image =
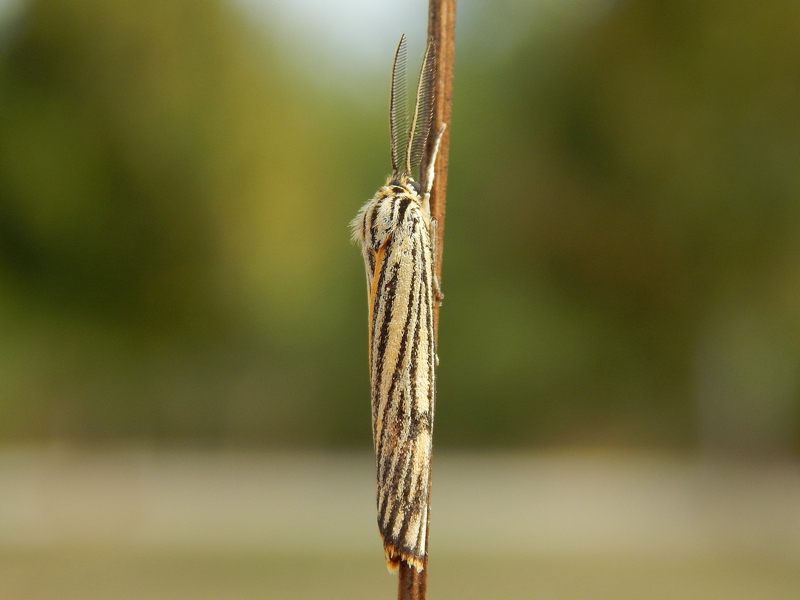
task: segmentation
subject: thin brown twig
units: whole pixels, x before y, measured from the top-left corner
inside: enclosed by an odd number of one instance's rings
[[[437,68],[434,99],[432,132],[438,132],[442,126],[446,127],[441,140],[435,167],[435,177],[431,191],[431,215],[437,221],[436,238],[436,255],[435,268],[438,281],[442,281],[442,261],[447,179],[449,159],[449,148],[455,35],[455,16],[456,0],[429,0],[428,37],[434,42],[437,53]],[[426,538],[426,553],[423,570],[419,572],[404,561],[399,562],[398,600],[425,600],[427,589],[428,560],[427,555],[428,541]],[[436,135],[431,135],[421,162],[420,172],[425,173]],[[438,341],[439,306],[437,302],[434,308],[434,331]],[[428,489],[430,494],[431,482],[429,481]],[[426,535],[429,530],[429,522]]]

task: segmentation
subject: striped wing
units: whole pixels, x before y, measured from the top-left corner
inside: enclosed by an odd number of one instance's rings
[[[370,359],[373,432],[378,474],[378,523],[389,565],[396,566],[401,558],[421,571],[426,550],[427,508],[435,388],[433,322],[433,272],[430,233],[417,199],[409,194],[381,196],[380,192],[363,213],[362,229],[368,241],[364,244],[370,299]],[[383,237],[379,231],[384,225],[388,225]],[[378,236],[369,238],[371,230]]]

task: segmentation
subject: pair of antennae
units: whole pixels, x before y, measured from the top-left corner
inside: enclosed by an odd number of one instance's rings
[[[434,45],[432,40],[428,42],[423,60],[417,88],[414,111],[410,123],[407,114],[406,65],[406,38],[403,34],[398,45],[393,62],[390,104],[391,151],[393,175],[405,174],[411,176],[412,167],[419,165],[431,127],[436,66]]]

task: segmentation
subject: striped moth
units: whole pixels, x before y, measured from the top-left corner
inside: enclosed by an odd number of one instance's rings
[[[353,240],[360,243],[366,269],[369,317],[369,360],[371,387],[373,440],[376,455],[378,524],[389,568],[397,568],[401,559],[422,572],[426,553],[432,429],[435,399],[435,374],[434,303],[441,299],[434,269],[435,222],[430,216],[430,193],[441,132],[437,136],[422,186],[412,178],[412,168],[418,166],[431,126],[435,63],[433,46],[429,43],[424,56],[411,122],[406,117],[405,71],[406,43],[402,35],[394,58],[390,99],[390,120],[392,173],[387,182],[361,209],[351,224]]]

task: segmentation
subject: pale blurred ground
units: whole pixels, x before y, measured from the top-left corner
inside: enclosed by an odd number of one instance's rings
[[[271,454],[137,449],[80,451],[57,449],[6,449],[0,453],[0,599],[219,599],[394,598],[395,579],[386,573],[374,522],[372,458],[361,454]],[[432,519],[430,599],[457,598],[755,600],[800,598],[800,471],[795,463],[737,462],[664,454],[554,452],[534,454],[442,454],[436,455]]]

